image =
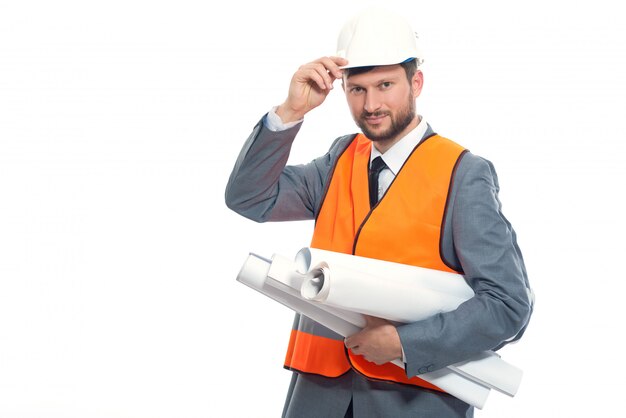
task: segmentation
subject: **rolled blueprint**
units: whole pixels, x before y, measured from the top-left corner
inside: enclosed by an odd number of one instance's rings
[[[300,279],[287,267],[291,264],[287,259],[275,255],[272,261],[251,253],[246,260],[237,277],[237,281],[254,289],[289,308],[306,316],[344,337],[351,335],[359,331],[364,325],[365,321],[361,318],[354,316],[354,313],[320,305],[304,299],[300,296],[299,292],[289,288],[285,283],[297,283]],[[461,400],[482,410],[490,391],[489,387],[467,376],[449,369],[445,368],[434,372],[422,374],[418,377],[431,383]],[[394,362],[397,367],[403,367],[399,361]],[[359,326],[349,321],[360,322]],[[270,278],[271,271],[274,278]],[[279,267],[272,268],[274,264]]]
[[[347,267],[352,270],[371,275],[384,277],[386,281],[408,282],[421,288],[443,293],[450,297],[455,297],[461,300],[466,300],[474,296],[473,290],[465,281],[462,275],[455,273],[441,271],[364,257],[305,247],[296,254],[295,263],[298,272],[304,274],[315,268],[333,264]]]
[[[391,279],[386,276],[381,276],[365,273],[330,262],[320,262],[305,275],[301,287],[301,294],[305,299],[319,302],[323,304],[403,323],[414,322],[441,312],[446,312],[456,309],[465,299],[440,291],[434,291],[419,285],[411,278],[398,277]],[[454,278],[455,281],[465,283],[462,278]]]
[[[255,290],[293,310],[321,323],[323,325],[340,335],[345,336],[351,335],[359,331],[362,327],[357,326],[340,317],[341,315],[333,309],[322,309],[322,308],[302,299],[297,291],[268,284],[267,275],[272,261],[251,253],[246,260],[237,277],[237,281]],[[362,320],[363,324],[366,322]]]
[[[510,396],[514,396],[519,388],[523,374],[522,370],[502,360],[500,356],[492,351],[486,351],[466,361],[461,362],[448,366],[447,368],[471,379]]]
[[[415,322],[439,313],[451,311],[475,294],[461,275],[413,266],[311,248],[303,248],[296,256],[295,263],[298,273],[307,272],[301,282],[301,294],[304,299],[319,302],[320,306],[330,306],[402,323]],[[521,370],[505,362],[495,352],[485,352],[476,358],[449,367],[509,396],[514,396],[520,386],[522,375]]]

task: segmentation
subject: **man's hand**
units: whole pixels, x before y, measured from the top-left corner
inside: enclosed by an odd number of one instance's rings
[[[342,77],[342,70],[338,67],[347,65],[348,61],[339,57],[323,57],[319,59],[301,66],[295,73],[292,78],[287,99],[278,108],[276,112],[283,122],[286,123],[302,119],[306,113],[323,103],[332,88],[332,85],[335,80]]]
[[[363,355],[365,359],[378,365],[386,363],[392,360],[402,358],[402,348],[400,339],[395,326],[389,321],[379,318],[369,316],[365,316],[367,323],[366,327],[359,332],[345,339],[345,344],[354,354]]]

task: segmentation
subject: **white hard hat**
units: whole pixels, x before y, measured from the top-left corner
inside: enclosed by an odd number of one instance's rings
[[[347,59],[349,64],[341,68],[349,68],[367,66],[391,65],[401,63],[416,58],[419,66],[423,61],[423,57],[417,46],[416,35],[407,21],[401,16],[381,8],[370,8],[351,18],[344,26],[339,35],[337,45],[337,56]]]

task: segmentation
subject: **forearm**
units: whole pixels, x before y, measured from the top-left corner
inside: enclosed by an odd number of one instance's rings
[[[517,245],[514,231],[502,214],[497,196],[498,190],[497,178],[490,163],[471,155],[469,161],[459,170],[452,202],[448,208],[452,218],[447,233],[454,237],[453,248],[464,274],[465,279],[475,292],[475,296],[451,312],[442,313],[418,322],[397,327],[406,356],[408,376],[435,370],[466,359],[483,351],[498,348],[521,331],[527,323],[531,310],[527,289],[527,282],[523,259]]]
[[[226,187],[225,198],[227,206],[241,215],[258,222],[300,220],[314,218],[316,209],[330,165],[330,153],[304,165],[286,166],[292,144],[301,125],[297,125],[282,131],[274,132],[266,128],[262,119],[255,127],[252,133],[245,143],[236,162]]]
[[[469,359],[481,352],[497,348],[506,340],[515,336],[526,323],[530,312],[529,304],[511,299],[505,301],[487,294],[479,294],[458,307],[455,311],[438,314],[425,320],[401,326],[397,328],[405,353],[406,369],[407,375],[411,376],[440,369],[449,365]]]

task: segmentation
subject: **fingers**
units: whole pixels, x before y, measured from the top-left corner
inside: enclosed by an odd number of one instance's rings
[[[366,335],[371,328],[379,324],[380,321],[384,321],[379,318],[363,314],[363,316],[366,321],[366,325],[361,331],[349,336],[344,339],[344,343],[347,348],[353,350],[361,344]]]
[[[323,57],[328,65],[327,69],[328,68],[335,78],[341,78],[343,75],[343,71],[340,67],[348,64],[348,61],[346,59],[339,57],[332,56],[330,57]]]
[[[358,347],[355,336],[359,335],[357,334],[352,335],[354,336],[347,337],[344,339],[344,343],[346,347],[346,348],[351,349],[355,349],[353,348]]]
[[[338,78],[342,77],[343,72],[339,67],[347,64],[347,60],[337,57],[322,57],[317,60],[303,65],[295,72],[290,83],[288,95],[286,99],[278,108],[276,112],[283,122],[288,122],[302,119],[309,111],[323,103],[332,89],[333,82]]]
[[[339,57],[323,57],[312,62],[305,64],[298,69],[302,78],[313,82],[322,90],[329,90],[333,88],[332,85],[335,80],[342,77],[343,73],[339,66],[347,64],[347,60]]]
[[[371,352],[366,349],[366,346],[360,346],[357,342],[357,338],[348,337],[344,341],[347,348],[350,349],[353,354],[363,356],[364,359],[368,361],[380,365],[386,362],[381,360],[377,357],[373,356]]]
[[[309,80],[314,82],[320,90],[328,90],[332,89],[332,84],[334,80],[330,77],[328,73],[325,69],[321,64],[314,63],[310,63],[305,65],[300,68],[307,81]]]

